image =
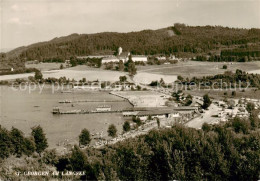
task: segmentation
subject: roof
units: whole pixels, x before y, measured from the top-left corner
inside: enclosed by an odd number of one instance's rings
[[[160,110],[156,109],[158,110],[152,110],[142,111],[138,112],[137,116],[141,116],[152,115],[159,115],[170,114],[177,113],[177,112],[171,109],[158,109]]]
[[[186,106],[182,106],[180,107],[176,107],[172,109],[174,110],[196,110],[197,108],[196,107]]]

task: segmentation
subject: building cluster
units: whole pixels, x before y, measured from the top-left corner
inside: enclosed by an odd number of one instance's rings
[[[130,56],[130,55],[133,62],[146,62],[148,61],[148,57],[144,55],[132,55],[129,53],[131,52],[123,52],[122,48],[120,46],[118,50],[118,55],[116,56],[106,56],[102,58],[102,64],[114,62],[112,63],[119,63],[120,60],[124,61],[122,62],[124,63],[128,61]]]
[[[84,56],[76,57],[80,59],[89,58],[97,58],[102,59],[102,64],[109,63],[119,63],[120,60],[124,61],[122,62],[124,63],[128,61],[130,56],[130,55],[133,62],[146,62],[148,61],[148,57],[144,55],[132,55],[129,53],[131,52],[123,52],[123,50],[120,46],[118,49],[118,54],[116,55],[94,55]]]

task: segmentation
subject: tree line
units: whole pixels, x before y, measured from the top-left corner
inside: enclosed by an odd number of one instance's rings
[[[179,125],[175,125],[169,129],[152,130],[148,134],[117,143],[100,149],[92,149],[80,150],[76,145],[70,154],[60,157],[56,164],[56,168],[62,171],[66,170],[79,171],[85,170],[87,174],[80,179],[99,180],[180,180],[255,180],[259,179],[260,171],[260,150],[260,141],[258,112],[253,112],[249,119],[244,119],[236,118],[225,124],[212,125],[204,124],[201,131]]]
[[[39,147],[35,149],[38,153],[42,153],[41,163],[54,167],[58,171],[85,171],[84,176],[74,176],[73,179],[92,180],[258,180],[260,175],[260,136],[259,131],[260,121],[258,117],[259,110],[251,110],[249,119],[239,118],[235,118],[226,123],[214,125],[204,124],[200,130],[190,128],[177,124],[170,128],[161,128],[158,130],[152,130],[148,134],[125,140],[109,146],[105,146],[99,149],[90,148],[82,149],[75,145],[70,152],[64,155],[59,155],[53,150],[43,151],[46,145],[43,136],[35,136],[38,135],[44,135],[42,131],[32,131],[33,141],[38,140]],[[6,158],[10,152],[19,155],[25,150],[20,147],[25,142],[21,132],[14,128],[10,132],[2,127],[0,133],[1,144],[0,148],[1,158]],[[115,132],[113,126],[110,126],[109,130],[113,135]],[[80,134],[79,139],[90,141]],[[124,129],[130,129],[127,122]],[[34,145],[31,140],[29,145]],[[87,130],[83,130],[84,135]],[[61,174],[58,178],[63,178]]]

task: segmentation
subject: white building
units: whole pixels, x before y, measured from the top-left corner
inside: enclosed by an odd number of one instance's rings
[[[112,57],[106,57],[102,59],[102,64],[113,62],[119,62],[119,58],[118,58],[114,56]]]
[[[132,55],[132,58],[133,62],[147,62],[148,61],[148,57],[143,55]]]

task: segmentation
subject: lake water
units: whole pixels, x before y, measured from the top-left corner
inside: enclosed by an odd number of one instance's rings
[[[34,91],[30,94],[28,90],[24,91],[15,91],[11,88],[6,86],[0,86],[0,124],[7,129],[11,129],[12,126],[22,130],[27,137],[31,133],[31,129],[33,126],[42,125],[48,139],[49,147],[54,148],[58,142],[63,142],[66,138],[70,144],[78,144],[78,136],[83,128],[87,128],[92,133],[100,132],[103,131],[104,135],[107,135],[107,129],[109,124],[113,123],[118,127],[118,131],[122,132],[123,116],[119,113],[88,114],[64,115],[53,115],[51,112],[54,106],[58,106],[65,109],[81,109],[94,110],[97,106],[106,104],[107,105],[111,105],[113,111],[114,110],[126,108],[130,108],[132,106],[127,102],[110,102],[74,103],[74,107],[71,107],[71,104],[59,104],[58,102],[65,99],[74,101],[79,100],[97,100],[102,101],[107,100],[122,100],[121,98],[111,95],[107,92],[81,91],[82,92],[67,93],[55,92],[53,95],[51,87],[44,88],[42,94],[39,93],[39,89]]]

